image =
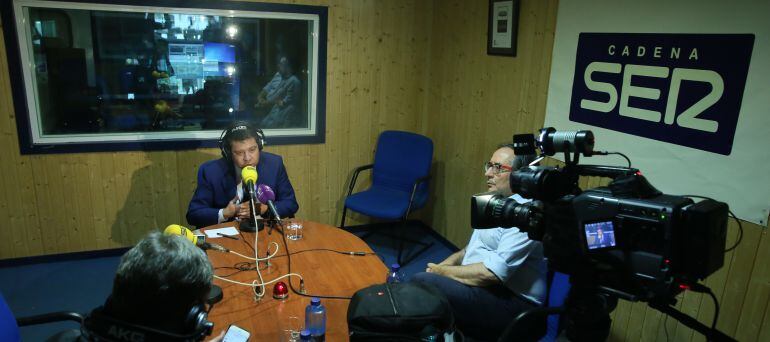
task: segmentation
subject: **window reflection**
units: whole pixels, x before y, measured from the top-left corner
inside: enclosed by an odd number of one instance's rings
[[[27,8],[31,35],[31,51],[35,60],[34,81],[42,135],[198,130],[221,130],[234,120],[246,119],[258,123],[264,128],[306,128],[309,124],[308,96],[311,82],[309,50],[314,26],[310,20],[248,18],[172,13],[139,13],[66,9]]]

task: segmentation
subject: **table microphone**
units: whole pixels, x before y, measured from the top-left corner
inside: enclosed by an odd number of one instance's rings
[[[242,169],[241,175],[243,182],[244,196],[248,196],[252,219],[243,221],[239,227],[241,231],[252,232],[257,231],[259,226],[256,219],[255,202],[254,202],[256,195],[254,190],[256,182],[258,178],[258,174],[255,167],[251,166],[247,166]]]
[[[275,200],[275,194],[273,190],[270,186],[263,184],[259,184],[257,188],[257,197],[260,202],[267,205],[272,216],[277,220],[281,220],[280,216],[278,213],[273,201]]]
[[[228,253],[231,251],[224,247],[217,244],[206,242],[202,239],[199,239],[198,235],[193,234],[191,230],[187,228],[177,224],[174,224],[167,226],[163,233],[165,235],[177,235],[183,237],[200,248],[204,250],[208,250],[210,249]]]
[[[260,184],[257,188],[257,194],[258,200],[262,203],[267,205],[270,213],[273,218],[277,224],[281,225],[281,218],[277,211],[273,201],[275,200],[275,194],[271,187],[264,184]],[[270,225],[270,228],[268,230],[268,234],[270,234],[272,230],[273,225]]]

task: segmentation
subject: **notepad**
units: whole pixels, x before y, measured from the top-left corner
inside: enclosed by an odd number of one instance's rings
[[[223,235],[227,235],[234,236],[239,234],[236,228],[234,227],[224,227],[226,228],[210,229],[205,230],[205,233],[209,239],[212,238],[221,238],[220,234]]]

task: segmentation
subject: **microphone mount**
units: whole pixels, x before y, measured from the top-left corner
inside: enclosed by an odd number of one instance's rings
[[[249,206],[251,211],[251,215],[250,219],[246,220],[242,220],[239,227],[241,231],[248,232],[253,232],[260,231],[264,229],[264,225],[260,225],[257,219],[257,214],[256,210],[257,204],[255,201],[256,192],[253,186],[245,185],[248,190],[249,198]]]

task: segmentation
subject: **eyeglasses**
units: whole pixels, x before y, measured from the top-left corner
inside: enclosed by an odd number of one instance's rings
[[[491,169],[493,170],[493,174],[499,174],[504,172],[508,172],[512,171],[512,167],[510,166],[504,165],[497,163],[490,162],[486,162],[485,164],[484,162],[484,172],[487,173]]]

